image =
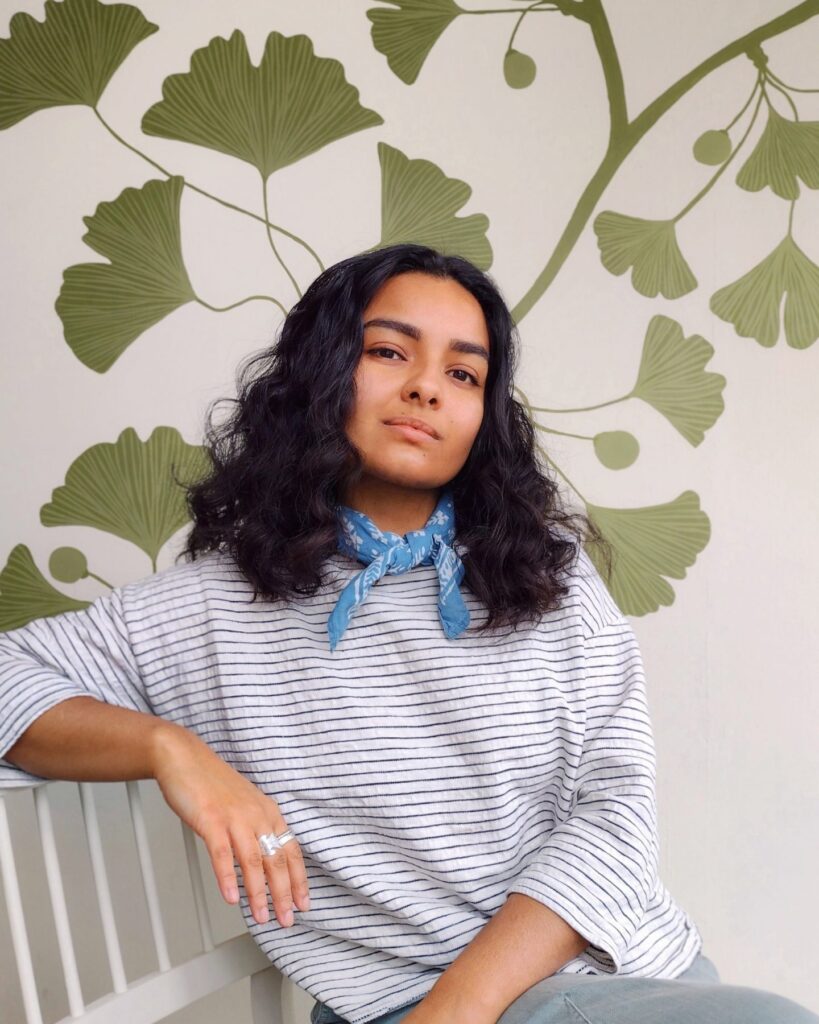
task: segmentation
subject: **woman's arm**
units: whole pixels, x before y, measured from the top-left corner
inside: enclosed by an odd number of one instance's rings
[[[431,1024],[460,1019],[492,1024],[521,993],[577,956],[591,956],[598,972],[616,974],[656,883],[658,852],[655,797],[655,755],[640,651],[630,625],[622,618],[598,628],[585,642],[585,676],[577,682],[583,686],[587,716],[584,741],[571,808],[567,818],[550,831],[507,890],[507,902],[448,967],[424,999],[406,1017],[407,1024]]]
[[[144,731],[153,727],[149,695],[127,625],[124,592],[118,588],[94,600],[87,608],[34,620],[17,629],[0,634],[0,760],[0,786],[13,786],[38,781],[38,773],[28,755],[30,751],[45,770],[41,777],[65,777],[61,769],[71,770],[72,764],[42,758],[60,758],[62,742],[71,743],[70,728],[57,744],[49,731],[49,722],[39,723],[41,718],[54,712],[53,723],[68,715],[75,726],[88,714],[105,715],[105,723],[128,721]],[[103,730],[119,728],[117,739],[127,741],[124,750],[121,743],[106,742],[104,746],[89,744],[84,751],[81,738],[69,756],[94,759],[103,779],[105,759],[127,757],[128,726],[103,725]],[[26,763],[4,757],[13,749]],[[129,711],[130,715],[106,715],[107,710]],[[141,733],[133,739],[140,742]]]
[[[655,785],[656,779],[655,751],[640,649],[629,623],[623,618],[600,627],[585,642],[584,702],[587,716],[584,741],[569,815],[546,836],[542,845],[507,890],[519,892],[545,904],[588,940],[589,948],[583,954],[600,973],[617,974],[657,883],[659,854]]]
[[[510,1005],[525,991],[542,979],[552,975],[587,946],[588,942],[551,909],[523,894],[511,892],[504,904],[444,972],[427,995],[403,1020],[403,1024],[450,1024],[462,1020],[474,1024],[495,1024]]]
[[[62,701],[39,716],[4,755],[6,760],[32,774],[45,778],[81,781],[110,781],[154,778],[158,730],[182,728],[155,716],[107,704],[89,696],[77,696]]]
[[[35,620],[18,629],[0,635],[0,785],[17,785],[46,778],[82,781],[108,781],[155,778],[169,807],[205,842],[222,895],[231,904],[239,899],[235,860],[239,862],[251,911],[259,924],[269,920],[267,885],[281,926],[292,925],[293,898],[301,910],[309,909],[307,876],[299,844],[293,838],[271,856],[262,857],[257,836],[271,832],[279,836],[288,828],[276,802],[223,760],[191,730],[151,714],[150,695],[128,627],[122,592],[116,589],[82,610]]]

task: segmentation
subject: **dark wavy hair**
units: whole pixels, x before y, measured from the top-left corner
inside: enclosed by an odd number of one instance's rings
[[[465,259],[415,244],[400,244],[352,256],[323,271],[288,314],[273,346],[245,359],[237,374],[237,399],[219,399],[207,410],[205,434],[211,469],[207,477],[184,487],[193,525],[181,554],[191,561],[200,554],[216,550],[229,553],[259,596],[269,600],[313,594],[326,583],[325,562],[337,549],[337,510],[346,486],[360,478],[363,459],[344,431],[355,402],[354,374],[363,348],[363,311],[382,285],[395,276],[413,271],[454,280],[472,294],[482,307],[490,339],[490,358],[482,423],[464,466],[449,484],[454,496],[457,542],[463,546],[464,583],[486,605],[489,615],[478,631],[536,620],[557,607],[567,591],[565,573],[583,540],[603,541],[587,517],[562,508],[557,485],[538,461],[534,427],[524,407],[515,399],[513,379],[518,357],[518,333],[502,296],[491,279]],[[233,413],[219,425],[214,425],[214,410],[223,400],[235,403]]]

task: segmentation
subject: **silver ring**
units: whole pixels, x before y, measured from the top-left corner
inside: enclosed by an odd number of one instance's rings
[[[272,833],[265,834],[258,837],[263,856],[269,856],[273,854],[290,840],[295,838],[291,830],[287,829],[285,832],[278,836]]]

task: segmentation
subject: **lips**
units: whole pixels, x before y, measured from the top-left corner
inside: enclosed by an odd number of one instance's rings
[[[407,436],[417,435],[421,433],[438,440],[439,436],[433,427],[422,420],[412,417],[397,417],[385,422],[385,424],[390,426],[408,428],[404,431]]]

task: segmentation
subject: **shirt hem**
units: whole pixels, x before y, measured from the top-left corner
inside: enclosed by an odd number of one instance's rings
[[[351,1024],[368,1024],[368,1022],[376,1020],[380,1017],[406,1007],[427,995],[437,980],[437,976],[431,983],[422,990],[407,998],[405,992],[400,1003],[385,1009],[380,1009],[370,1015],[366,1015],[357,1016],[351,1015],[344,1018]]]
[[[695,941],[693,952],[688,963],[675,974],[671,977],[676,978],[692,967],[696,959],[702,952],[704,946],[704,942],[701,934],[698,929],[695,929],[697,938],[696,943]]]

